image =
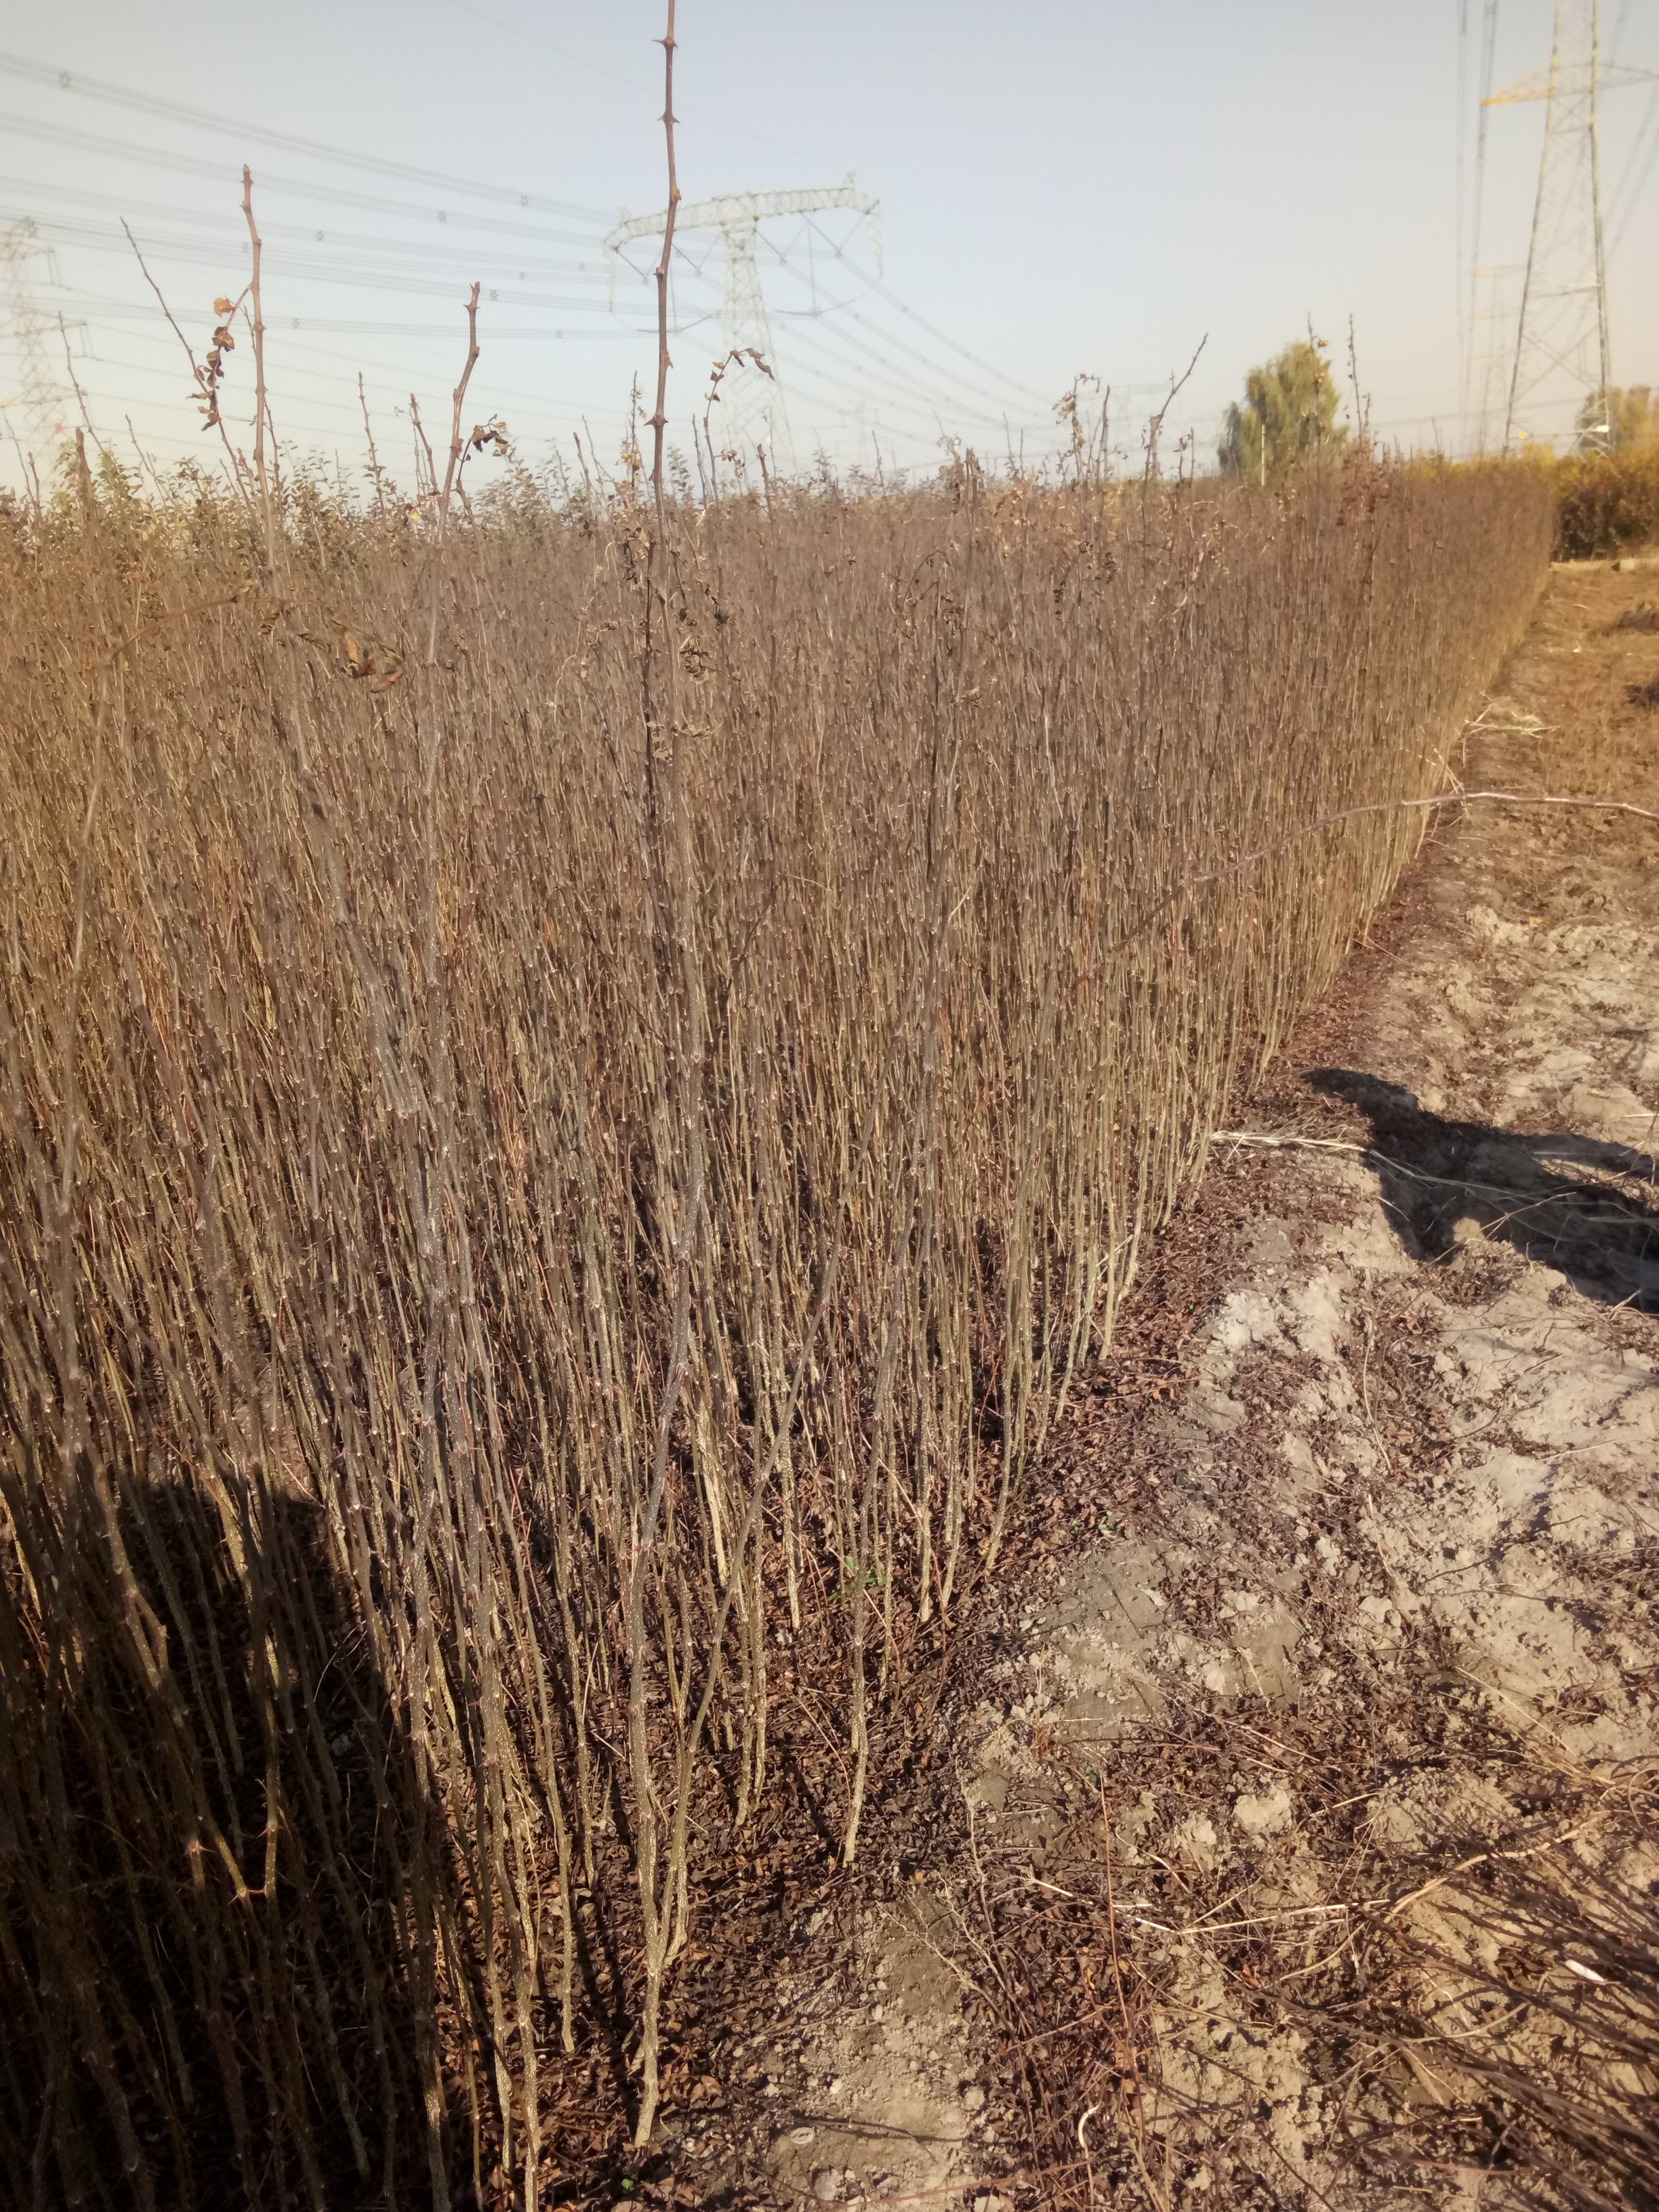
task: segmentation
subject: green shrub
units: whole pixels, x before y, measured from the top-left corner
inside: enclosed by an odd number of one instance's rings
[[[1587,453],[1571,456],[1555,464],[1558,557],[1573,559],[1607,556],[1659,538],[1659,446],[1645,445],[1607,454]]]

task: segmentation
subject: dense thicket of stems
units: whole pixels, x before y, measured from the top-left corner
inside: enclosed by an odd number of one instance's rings
[[[925,491],[665,505],[653,652],[675,667],[672,757],[641,702],[653,526],[635,482],[558,512],[523,496],[490,518],[356,516],[290,471],[258,516],[191,482],[148,504],[119,479],[0,531],[0,1950],[9,2015],[0,2060],[0,2156],[40,2202],[302,2204],[430,2196],[485,2157],[536,2177],[536,2072],[581,2033],[575,1959],[603,1911],[631,2004],[686,1942],[688,1818],[701,1791],[740,1828],[769,1790],[768,1645],[811,1637],[838,1668],[850,1788],[837,1814],[854,1856],[870,1721],[923,1621],[962,1608],[999,1553],[1007,1498],[1203,1151],[1231,1083],[1323,985],[1423,834],[1416,815],[1359,816],[1231,874],[1229,861],[1340,809],[1437,788],[1470,707],[1522,623],[1547,560],[1552,515],[1535,477],[1377,472],[1359,460],[1304,497],[987,483],[966,461]],[[628,1919],[606,1872],[646,1834],[657,1859]],[[684,831],[663,834],[665,765]]]

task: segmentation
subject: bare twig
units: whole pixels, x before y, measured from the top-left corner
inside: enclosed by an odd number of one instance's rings
[[[121,225],[148,284],[155,295],[165,318],[186,355],[205,418],[204,427],[217,428],[224,446],[233,483],[249,513],[252,514],[252,502],[246,483],[243,460],[232,446],[217,406],[216,394],[212,383],[173,315],[163,293],[148,267],[141,250],[124,217]],[[246,295],[246,289],[231,306],[231,315],[238,310]]]
[[[453,393],[452,434],[445,477],[438,501],[438,518],[441,539],[447,523],[450,501],[467,446],[462,426],[465,401],[470,380],[479,356],[477,325],[480,285],[474,282],[467,304],[468,350],[460,379]]]
[[[385,505],[382,470],[380,464],[367,401],[363,374],[360,370],[358,379],[360,399],[369,452],[371,471],[375,490],[377,518],[383,521],[385,518]]]
[[[1156,471],[1158,443],[1167,413],[1182,388],[1189,380],[1207,343],[1207,333],[1200,340],[1187,368],[1177,379],[1173,380],[1169,392],[1149,424],[1146,434],[1146,455],[1144,480],[1150,484]]]
[[[275,551],[274,521],[265,459],[265,437],[268,410],[267,403],[260,281],[262,244],[253,216],[251,168],[244,165],[242,208],[250,239],[252,267],[247,293],[251,298],[255,374],[254,468],[260,499],[267,574],[273,568]]]
[[[1425,1897],[1479,1866],[1520,1862],[1534,1858],[1575,1840],[1604,1823],[1608,1815],[1600,1809],[1588,1819],[1530,1845],[1513,1850],[1490,1849],[1470,1856],[1444,1873],[1434,1878],[1392,1903],[1382,1918],[1386,1925]]]
[[[59,328],[65,356],[66,369],[76,396],[86,434],[91,436],[101,453],[105,449],[92,423],[84,394],[75,371],[72,352],[69,342],[68,328],[65,318],[60,310],[58,317]]]

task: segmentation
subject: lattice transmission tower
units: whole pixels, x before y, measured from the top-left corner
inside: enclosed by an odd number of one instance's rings
[[[56,319],[36,307],[29,280],[27,263],[49,251],[40,240],[33,220],[26,218],[0,230],[0,280],[3,282],[18,388],[6,400],[21,411],[38,462],[44,465],[54,452],[62,430],[62,390],[51,366],[46,334],[58,326]]]
[[[860,216],[869,227],[878,270],[881,261],[878,200],[857,189],[851,178],[838,186],[728,194],[680,203],[676,217],[676,239],[695,232],[719,232],[723,252],[722,345],[724,353],[758,351],[772,373],[769,378],[748,364],[729,373],[721,386],[721,439],[734,443],[762,440],[785,470],[793,467],[793,448],[782,372],[774,353],[757,251],[759,224],[765,221],[847,209]],[[608,256],[616,257],[629,244],[664,234],[666,210],[648,216],[624,216],[603,240]]]
[[[1602,91],[1651,80],[1654,73],[1601,61],[1599,0],[1556,0],[1550,65],[1487,98],[1486,106],[1547,101],[1546,125],[1505,416],[1504,451],[1528,437],[1547,438],[1569,402],[1576,416],[1590,393],[1609,388],[1612,373],[1601,182],[1599,104]],[[1601,435],[1593,423],[1580,434],[1591,445]]]

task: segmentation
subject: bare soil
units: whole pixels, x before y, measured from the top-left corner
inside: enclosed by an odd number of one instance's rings
[[[1202,1187],[1160,1239],[1112,1352],[1077,1393],[1028,1488],[998,1587],[912,1686],[903,1727],[884,1740],[862,1866],[852,1875],[797,1852],[765,1925],[769,1995],[702,2015],[664,2162],[636,2188],[709,2201],[811,2202],[1145,2203],[1641,2202],[1659,2166],[1644,2118],[1658,2054],[1659,1819],[1659,875],[1654,825],[1563,811],[1486,807],[1443,827],[1328,1001],[1278,1054],[1215,1146]],[[1555,570],[1532,633],[1469,736],[1468,787],[1590,792],[1656,803],[1659,723],[1636,696],[1659,674],[1651,576],[1580,563]]]

